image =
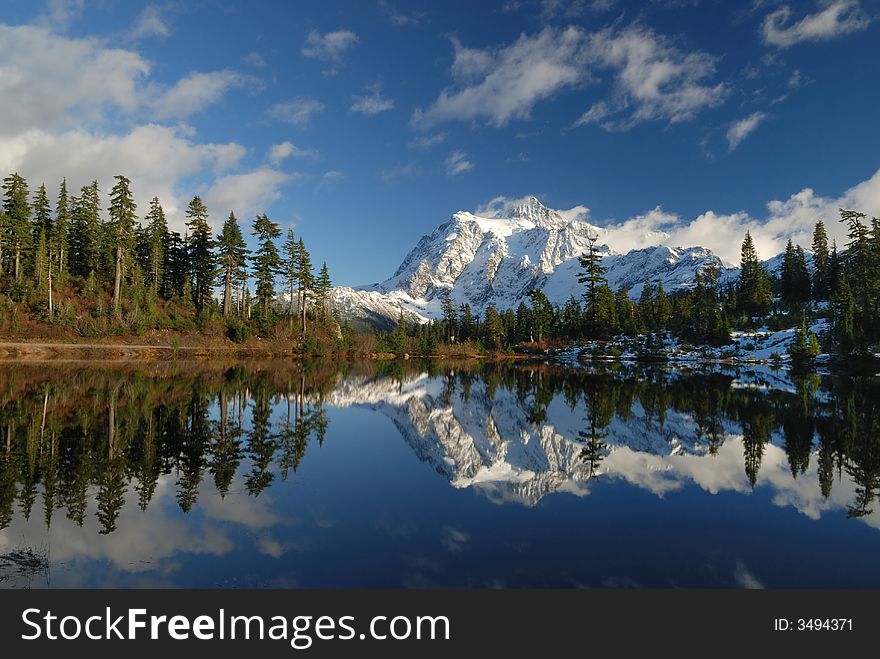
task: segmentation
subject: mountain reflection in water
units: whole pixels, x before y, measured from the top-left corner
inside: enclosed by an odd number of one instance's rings
[[[523,567],[534,560],[556,563],[591,525],[609,525],[614,512],[642,524],[607,544],[656,540],[656,522],[690,539],[711,528],[705,556],[680,557],[682,561],[709,560],[732,547],[733,526],[724,526],[730,508],[741,524],[764,525],[782,515],[792,529],[776,528],[762,540],[785,547],[801,534],[833,534],[859,559],[877,551],[875,504],[880,486],[880,378],[789,373],[764,369],[698,371],[635,366],[571,369],[546,365],[265,363],[257,365],[180,363],[90,365],[4,362],[0,378],[0,586],[83,585],[337,585],[492,585],[492,577],[507,585],[619,585],[620,576],[596,566],[569,569]],[[643,553],[630,547],[631,561],[618,567],[641,572],[637,585],[749,585],[740,557],[726,556],[734,581],[659,573]],[[487,571],[484,553],[466,558],[478,535],[505,567],[482,583],[474,576]],[[47,557],[30,571],[12,560],[25,549]],[[785,585],[813,584],[780,573],[762,578]],[[555,540],[525,551],[549,527]],[[590,520],[574,524],[560,515],[562,509]],[[820,585],[847,585],[831,572]],[[440,539],[431,545],[424,537],[430,524]],[[455,558],[455,569],[443,569],[439,556]],[[360,545],[387,554],[355,555]],[[304,572],[303,559],[321,566]],[[716,499],[717,520],[706,512]],[[867,581],[880,581],[876,568]]]

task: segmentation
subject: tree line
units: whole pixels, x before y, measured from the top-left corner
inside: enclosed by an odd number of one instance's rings
[[[441,296],[441,319],[422,325],[400,321],[393,331],[379,334],[380,348],[396,353],[432,354],[440,345],[472,342],[482,349],[504,350],[523,343],[606,341],[619,336],[644,337],[643,349],[649,354],[661,346],[664,337],[671,336],[683,342],[719,346],[732,343],[731,331],[768,327],[771,331],[796,327],[789,351],[795,361],[810,361],[822,350],[846,357],[868,354],[880,339],[880,220],[873,218],[869,225],[866,213],[841,209],[839,220],[847,225],[849,240],[842,252],[829,239],[823,221],[816,222],[809,253],[789,240],[777,274],[771,274],[758,255],[750,233],[744,234],[738,278],[722,281],[718,270],[708,266],[697,273],[692,287],[667,293],[661,281],[644,281],[638,299],[633,299],[627,286],[611,289],[595,238],[589,238],[587,250],[579,257],[581,296],[572,295],[563,305],[553,305],[539,287],[531,290],[515,310],[488,307],[480,318],[468,304],[456,305],[447,292]],[[826,318],[830,328],[820,336],[810,332],[811,320]]]
[[[163,327],[156,303],[164,301],[191,308],[198,322],[223,314],[229,336],[240,341],[253,331],[265,333],[285,316],[290,332],[307,341],[308,317],[317,322],[328,320],[328,297],[332,285],[326,261],[315,275],[312,258],[301,236],[297,238],[291,228],[282,238],[281,227],[264,213],[255,217],[249,230],[257,248],[250,250],[235,212],[230,212],[217,236],[212,233],[208,210],[202,198],[195,195],[187,206],[184,235],[170,229],[161,201],[155,196],[140,218],[128,177],[118,175],[106,201],[106,220],[102,215],[102,200],[97,181],[82,187],[77,195],[68,190],[66,179],[61,182],[53,208],[44,183],[31,195],[27,181],[16,172],[3,179],[3,199],[0,214],[0,289],[15,302],[23,303],[41,320],[52,323],[81,323],[83,315],[107,319],[115,329],[141,331]],[[275,289],[279,281],[283,286],[283,296]]]

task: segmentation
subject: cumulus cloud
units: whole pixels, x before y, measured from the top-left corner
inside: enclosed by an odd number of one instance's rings
[[[353,101],[350,110],[356,112],[367,115],[375,115],[393,109],[394,105],[394,100],[382,96],[381,83],[376,83],[366,87],[366,94],[362,95],[355,95],[352,97]]]
[[[45,181],[51,189],[66,176],[72,192],[94,179],[105,193],[112,187],[114,175],[123,173],[133,181],[133,190],[139,209],[146,209],[152,196],[159,196],[174,228],[181,229],[183,225],[183,213],[187,201],[179,185],[180,180],[204,172],[221,173],[237,166],[246,150],[237,143],[213,144],[199,144],[176,128],[149,124],[135,127],[122,135],[106,135],[79,129],[57,133],[34,129],[13,137],[0,137],[0,171],[18,171],[32,182]]]
[[[511,45],[496,51],[476,51],[462,47],[454,41],[455,57],[452,67],[453,75],[459,79],[477,79],[465,86],[443,90],[437,100],[425,110],[419,109],[413,115],[412,123],[415,128],[430,128],[442,122],[484,120],[492,126],[503,126],[511,120],[527,118],[537,102],[551,96],[562,89],[582,81],[585,76],[585,35],[579,28],[571,27],[562,30],[546,28],[534,36],[523,35]]]
[[[701,111],[721,104],[729,91],[724,83],[713,84],[710,80],[715,76],[715,57],[703,52],[684,53],[665,37],[647,28],[636,25],[620,31],[611,28],[603,30],[591,36],[589,44],[589,58],[596,68],[609,68],[614,74],[614,88],[610,100],[597,102],[575,122],[575,126],[598,122],[607,130],[625,130],[642,121],[662,120],[675,123],[692,119]]]
[[[44,14],[40,17],[40,22],[51,26],[60,30],[66,30],[74,20],[79,19],[82,15],[85,5],[85,0],[47,0]]]
[[[765,113],[759,111],[753,113],[746,117],[732,123],[727,130],[726,135],[730,151],[734,151],[744,139],[757,129],[759,125],[766,117]]]
[[[0,104],[0,135],[18,134],[30,128],[73,128],[88,120],[99,120],[109,111],[134,112],[142,102],[142,86],[150,72],[150,64],[136,52],[107,48],[96,39],[77,39],[60,36],[43,27],[0,25],[0,60],[3,64],[3,72],[0,76],[0,97],[6,100]]]
[[[330,32],[323,34],[313,30],[307,35],[305,44],[301,50],[302,55],[306,57],[336,63],[340,61],[348,50],[358,43],[359,39],[355,33],[349,30],[342,29],[337,31]]]
[[[136,18],[129,34],[134,39],[152,38],[150,37],[161,38],[168,37],[171,33],[171,29],[160,8],[154,5],[149,5],[142,10]]]
[[[208,208],[212,210],[215,224],[223,221],[220,219],[233,210],[239,217],[249,218],[266,211],[272,203],[281,197],[280,188],[296,177],[295,176],[270,167],[261,167],[251,171],[227,175],[216,179],[212,186],[204,193],[203,197]]]
[[[466,153],[460,150],[456,150],[449,154],[449,155],[444,162],[446,174],[449,176],[455,176],[473,169],[475,165],[468,158]]]
[[[810,41],[825,41],[834,39],[850,33],[866,29],[870,23],[870,19],[860,6],[859,0],[824,0],[822,9],[815,13],[806,15],[798,20],[793,20],[794,12],[789,5],[782,6],[766,16],[762,24],[761,32],[765,43],[780,48],[787,48],[801,42]]]
[[[645,213],[623,220],[597,220],[590,217],[589,209],[583,206],[558,211],[566,220],[588,222],[600,228],[600,241],[621,253],[658,245],[674,247],[702,246],[710,249],[729,265],[739,265],[741,244],[746,231],[750,232],[760,257],[767,260],[783,251],[788,240],[803,246],[809,246],[815,224],[819,219],[824,221],[829,237],[842,248],[848,240],[845,226],[838,221],[840,207],[861,210],[873,216],[880,216],[880,169],[873,176],[835,197],[820,196],[812,188],[805,188],[786,199],[769,201],[765,217],[754,217],[745,212],[721,213],[709,209],[691,220],[657,207]],[[492,218],[509,205],[524,201],[505,197],[497,197],[475,211],[479,215]]]
[[[281,143],[272,145],[268,151],[267,156],[270,163],[276,166],[285,160],[291,157],[302,157],[315,155],[315,151],[308,149],[303,149],[296,147],[291,141],[285,141]]]
[[[610,130],[624,130],[642,121],[663,120],[673,123],[689,120],[701,111],[721,104],[729,93],[726,84],[711,82],[715,75],[715,57],[703,52],[684,52],[662,35],[637,24],[623,29],[609,28],[591,34],[575,26],[561,29],[547,27],[535,35],[523,35],[510,46],[492,49],[465,48],[457,39],[453,39],[454,56],[451,73],[456,85],[443,90],[433,104],[414,113],[411,124],[414,128],[426,130],[444,122],[482,120],[499,128],[513,119],[528,119],[536,104],[568,88],[581,87],[593,81],[593,72],[611,71],[610,98],[597,100],[573,125],[578,126],[596,122]]]
[[[296,97],[291,100],[273,105],[269,111],[269,115],[275,119],[301,128],[309,125],[314,115],[322,112],[325,108],[324,104],[312,98],[306,97]]]
[[[231,70],[223,70],[212,72],[193,72],[170,87],[164,90],[150,103],[156,119],[183,118],[195,113],[216,102],[231,89],[254,83],[252,78]]]
[[[113,176],[121,173],[133,180],[133,191],[141,213],[153,196],[159,196],[175,231],[183,228],[183,210],[191,195],[210,188],[212,201],[242,205],[242,212],[260,206],[260,210],[277,197],[277,190],[289,175],[267,169],[235,175],[247,150],[238,143],[202,143],[193,128],[183,125],[160,125],[162,119],[180,119],[218,100],[230,88],[249,83],[252,79],[230,70],[210,73],[195,73],[161,86],[150,79],[150,64],[135,51],[107,47],[101,40],[63,36],[41,26],[0,26],[1,97],[16,101],[0,104],[0,171],[18,171],[36,184],[43,181],[53,190],[65,176],[73,193],[95,178],[105,196],[113,184]],[[224,182],[241,184],[234,199],[225,198],[219,193]]]

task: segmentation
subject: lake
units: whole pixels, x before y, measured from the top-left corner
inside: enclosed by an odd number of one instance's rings
[[[574,368],[545,364],[371,362],[363,364],[275,362],[6,362],[0,363],[0,587],[233,587],[563,587],[691,588],[880,587],[880,514],[875,510],[880,483],[880,377],[840,374],[796,374],[768,367],[610,365]]]

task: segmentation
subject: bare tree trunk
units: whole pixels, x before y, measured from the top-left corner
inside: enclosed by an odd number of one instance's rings
[[[52,260],[50,255],[48,263],[47,281],[48,285],[48,303],[49,319],[51,320],[53,317],[53,302],[52,279]]]
[[[232,272],[231,268],[227,268],[225,273],[224,282],[224,291],[223,310],[224,316],[230,316],[232,309]]]
[[[122,246],[118,245],[116,251],[116,257],[114,283],[113,301],[114,311],[118,315],[120,308],[120,298],[122,274],[122,267],[123,253]]]
[[[20,280],[21,270],[20,271],[21,253],[21,249],[20,245],[16,245],[14,273],[16,281]]]

